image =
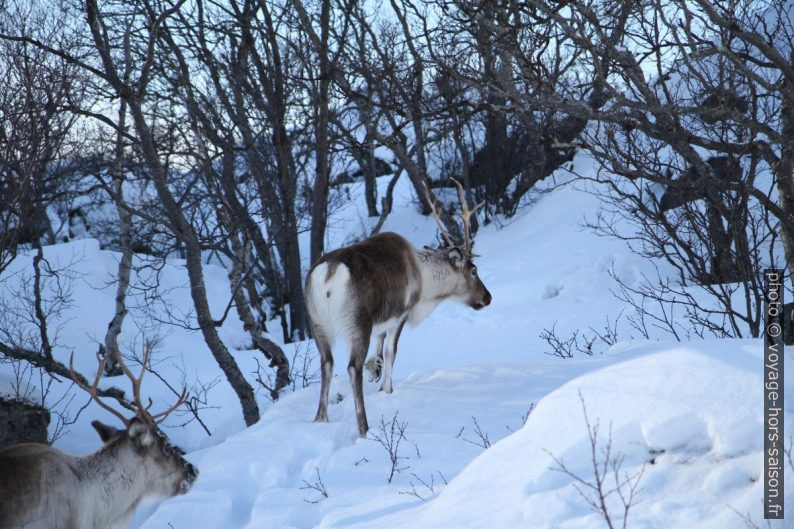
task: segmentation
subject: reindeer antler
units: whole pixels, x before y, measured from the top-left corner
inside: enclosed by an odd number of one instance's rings
[[[122,356],[117,349],[109,354],[115,355],[117,361],[123,373],[132,381],[133,403],[131,404],[122,399],[116,398],[120,405],[129,410],[148,423],[153,426],[163,421],[166,417],[187,400],[187,389],[185,385],[175,404],[163,411],[150,415],[149,410],[152,405],[152,400],[148,398],[148,402],[145,406],[142,401],[140,391],[142,380],[145,374],[151,351],[151,342],[146,339],[140,374],[136,378],[125,363]],[[92,399],[102,407],[116,416],[128,427],[129,421],[121,413],[101,400],[97,393],[97,387],[103,371],[106,360],[97,352],[97,359],[99,364],[96,376],[92,386],[87,386],[81,382],[74,372],[73,363],[73,352],[70,356],[70,370],[72,380],[80,387],[91,395]]]
[[[141,371],[137,378],[134,376],[126,365],[120,352],[116,349],[112,352],[116,357],[118,364],[121,368],[123,373],[131,380],[134,404],[138,412],[142,415],[148,415],[148,410],[152,404],[151,398],[146,406],[143,405],[140,394],[140,389],[143,377],[145,373],[147,363],[148,363],[151,350],[151,344],[149,340],[146,340],[145,343],[143,357],[141,364]]]
[[[145,343],[143,358],[141,362],[141,371],[137,378],[134,376],[127,366],[118,350],[115,350],[116,359],[124,374],[130,379],[132,383],[134,404],[137,409],[136,413],[143,419],[153,425],[160,423],[172,412],[187,400],[187,388],[184,386],[175,404],[163,411],[155,414],[150,414],[149,411],[152,405],[152,401],[150,397],[145,407],[141,399],[140,390],[141,384],[149,359],[151,351],[151,342],[147,339]]]
[[[81,382],[74,370],[73,361],[74,352],[70,354],[69,368],[72,381],[89,394],[95,402],[121,420],[125,426],[129,426],[129,420],[125,417],[117,410],[108,405],[101,399],[97,393],[97,388],[102,374],[104,370],[105,360],[99,353],[96,354],[99,365],[93,384],[91,386],[87,386]],[[125,402],[125,407],[129,406]],[[119,399],[115,399],[120,402]]]
[[[428,187],[425,181],[422,179],[422,183],[424,190],[425,198],[430,208],[438,227],[441,234],[444,239],[449,247],[454,247],[455,245],[450,236],[448,231],[441,221],[440,216],[435,206],[435,201],[431,199]]]
[[[472,215],[474,215],[478,209],[484,205],[484,201],[479,204],[473,209],[469,209],[465,194],[464,189],[460,182],[454,178],[449,177],[457,186],[461,210],[458,214],[463,221],[464,241],[463,245],[459,246],[453,242],[448,231],[441,220],[436,207],[435,201],[431,199],[427,184],[423,181],[422,183],[424,188],[426,200],[430,208],[442,236],[450,248],[457,247],[461,249],[467,258],[477,257],[472,253],[473,243],[471,236],[470,224]]]
[[[465,195],[464,188],[458,180],[454,178],[449,178],[457,185],[461,210],[459,214],[463,222],[464,235],[465,239],[463,250],[466,255],[470,258],[476,256],[472,253],[473,247],[473,242],[471,238],[470,225],[471,216],[476,213],[477,210],[485,204],[485,200],[473,208],[475,209],[469,209]]]

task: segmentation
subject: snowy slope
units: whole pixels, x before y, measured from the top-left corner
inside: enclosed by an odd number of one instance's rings
[[[605,527],[575,490],[571,476],[550,470],[555,455],[574,473],[588,480],[590,449],[578,391],[583,395],[591,422],[600,421],[603,442],[611,422],[614,451],[626,455],[622,468],[634,475],[647,461],[627,527],[742,527],[743,521],[731,508],[752,514],[759,525],[761,451],[761,341],[718,340],[684,343],[638,341],[626,324],[619,324],[618,343],[602,355],[563,360],[543,354],[551,349],[538,335],[556,322],[558,334],[601,327],[624,309],[611,293],[610,267],[629,283],[650,268],[618,242],[603,239],[580,227],[583,214],[595,212],[598,199],[568,185],[543,196],[505,227],[484,226],[477,237],[478,271],[494,297],[491,307],[479,312],[445,303],[419,326],[403,332],[395,367],[395,393],[379,394],[377,382],[366,385],[368,419],[375,435],[381,418],[406,425],[398,453],[400,470],[388,484],[390,466],[387,452],[377,441],[357,439],[343,345],[337,344],[335,377],[328,424],[312,424],[319,387],[300,389],[272,405],[260,390],[262,421],[244,430],[238,403],[223,381],[210,388],[202,418],[214,434],[209,438],[195,422],[180,429],[184,417],[170,416],[168,435],[185,449],[202,474],[189,494],[139,508],[132,527],[165,528],[448,527]],[[74,303],[63,314],[58,358],[65,360],[74,349],[79,370],[92,373],[97,340],[102,340],[113,307],[114,285],[109,282],[119,257],[88,240],[47,248],[47,257],[55,262],[75,260]],[[198,332],[160,323],[155,358],[165,379],[178,386],[183,377],[210,382],[220,374]],[[189,293],[182,263],[174,260],[161,272],[161,282],[168,287],[165,305],[133,292],[133,310],[122,335],[128,350],[140,350],[141,339],[167,314],[190,314]],[[329,249],[368,233],[373,221],[365,216],[361,183],[342,188],[347,197],[329,220]],[[435,223],[414,213],[412,190],[405,178],[395,188],[395,209],[383,229],[399,232],[417,245],[434,243]],[[76,454],[95,450],[100,443],[88,425],[92,418],[113,419],[92,404],[56,446]],[[219,331],[253,384],[258,352],[249,351],[241,324],[232,313]],[[213,312],[221,314],[229,298],[225,270],[209,264],[205,270]],[[161,404],[174,397],[163,384],[150,377],[143,390]],[[8,366],[0,365],[0,390],[9,388],[15,378]],[[30,265],[30,255],[13,263],[20,282]],[[13,299],[14,281],[4,281],[0,298]],[[313,350],[310,343],[286,346],[287,353]],[[322,481],[328,496],[306,487]],[[788,352],[790,381],[794,358]],[[124,386],[118,378],[102,383]]]
[[[314,391],[298,392],[271,408],[257,425],[211,449],[191,454],[203,474],[189,495],[164,502],[142,527],[206,528],[377,527],[404,528],[603,527],[603,521],[591,511],[572,485],[572,478],[554,470],[552,455],[560,458],[573,473],[591,481],[590,447],[578,392],[584,397],[591,423],[600,422],[599,450],[606,442],[611,424],[613,451],[624,455],[622,471],[634,475],[646,464],[628,527],[678,527],[719,528],[739,525],[742,519],[733,511],[757,513],[761,498],[760,407],[755,404],[761,383],[761,349],[751,341],[705,343],[683,347],[645,345],[593,360],[561,363],[544,361],[498,366],[441,369],[408,377],[391,396],[370,392],[367,401],[373,425],[380,413],[389,418],[395,413],[407,425],[399,453],[404,470],[387,483],[390,466],[387,453],[376,441],[355,439],[354,417],[346,381],[338,380],[332,391],[344,394],[342,403],[331,407],[329,424],[311,424],[304,414],[316,404]],[[485,451],[478,446],[472,415],[491,441],[508,436]],[[329,497],[302,487],[317,480],[318,471]],[[511,434],[509,428],[519,428],[531,402],[537,403],[524,427]],[[611,505],[619,522],[622,518],[613,494]]]
[[[645,347],[642,356],[616,364],[572,380],[542,399],[523,428],[478,457],[448,485],[435,501],[351,527],[431,528],[445,526],[468,527],[604,527],[604,520],[589,508],[575,489],[572,477],[556,470],[561,460],[572,473],[593,483],[590,443],[578,394],[584,397],[591,423],[600,422],[598,454],[602,462],[611,427],[612,451],[623,455],[621,475],[636,476],[643,469],[635,504],[629,512],[629,527],[674,528],[678,527],[721,528],[740,525],[738,513],[756,513],[754,520],[759,524],[762,489],[759,479],[762,469],[760,408],[754,405],[761,382],[761,350],[755,343],[739,342],[673,348]],[[616,493],[607,501],[615,523],[622,522],[622,508]],[[615,486],[610,470],[606,482],[606,491]],[[794,508],[793,496],[787,497],[786,509]]]

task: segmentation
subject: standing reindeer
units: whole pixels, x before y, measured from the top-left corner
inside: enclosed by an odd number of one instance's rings
[[[104,369],[105,359],[98,355],[99,367],[92,387],[81,383],[75,375],[71,357],[70,364],[73,380],[101,406],[120,419],[125,426],[123,431],[96,421],[91,422],[105,444],[98,452],[84,457],[73,457],[46,445],[27,443],[10,446],[0,451],[0,529],[122,529],[128,527],[132,513],[142,499],[150,497],[168,497],[187,492],[198,475],[197,469],[182,457],[183,452],[170,444],[168,440],[157,428],[157,424],[184,402],[187,395],[185,389],[175,404],[162,412],[150,415],[151,399],[145,407],[140,399],[140,387],[151,348],[147,342],[140,376],[134,377],[119,355],[115,355],[122,370],[132,381],[134,403],[118,399],[120,405],[136,412],[133,418],[127,419],[119,412],[102,401],[97,394],[97,386]]]
[[[365,437],[368,427],[363,397],[363,368],[371,337],[378,339],[378,355],[367,364],[378,377],[382,362],[384,375],[381,391],[392,393],[392,374],[397,345],[404,324],[418,325],[443,300],[452,299],[478,310],[490,304],[492,297],[479,278],[473,260],[470,219],[481,205],[469,210],[461,184],[455,181],[458,188],[465,239],[463,245],[455,245],[441,223],[433,202],[427,198],[446,243],[446,248],[418,250],[397,233],[382,233],[358,243],[331,252],[322,257],[309,271],[305,291],[312,332],[320,352],[322,381],[319,405],[315,421],[327,421],[328,396],[333,370],[332,344],[337,335],[345,339],[350,351],[348,370],[354,396],[359,435]],[[385,358],[378,360],[385,345]]]

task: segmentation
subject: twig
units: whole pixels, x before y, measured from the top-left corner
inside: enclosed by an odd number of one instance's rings
[[[483,431],[477,421],[476,417],[472,416],[472,420],[474,424],[474,432],[478,439],[474,440],[471,440],[467,438],[463,437],[461,439],[466,442],[484,449],[488,449],[492,444],[488,436],[487,432]],[[464,429],[462,427],[457,437],[460,437]]]
[[[315,470],[317,478],[313,483],[309,483],[306,479],[303,480],[304,485],[300,487],[300,490],[313,490],[319,492],[323,498],[315,499],[317,500],[304,499],[305,502],[310,503],[316,504],[324,499],[328,498],[328,493],[322,480],[319,469],[316,465]]]
[[[423,501],[425,501],[436,494],[435,493],[434,485],[435,486],[433,474],[430,474],[429,483],[421,478],[416,474],[412,472],[411,474],[415,480],[419,482],[423,487],[429,491],[429,495],[424,495],[419,493],[413,480],[408,481],[412,490],[400,491],[399,494],[413,496]]]
[[[389,476],[387,482],[391,483],[395,474],[408,469],[410,465],[401,466],[401,461],[408,459],[408,457],[399,455],[399,450],[400,442],[406,439],[404,433],[408,423],[398,421],[398,412],[395,413],[391,420],[387,422],[382,415],[376,432],[371,429],[368,438],[381,444],[388,454],[391,465]]]
[[[584,500],[593,510],[601,515],[609,529],[615,529],[614,513],[610,510],[607,504],[607,499],[615,493],[619,498],[622,506],[622,529],[626,529],[629,511],[634,504],[639,484],[645,469],[644,463],[639,472],[631,475],[627,472],[621,473],[621,467],[624,461],[624,456],[620,453],[612,453],[612,431],[610,426],[605,446],[599,446],[599,434],[600,422],[591,423],[588,416],[584,399],[580,391],[579,395],[589,438],[591,463],[593,472],[593,480],[587,480],[570,470],[562,459],[555,456],[550,452],[546,451],[552,458],[556,466],[550,469],[566,474],[574,480],[573,486]],[[610,489],[607,481],[610,475],[613,483]]]

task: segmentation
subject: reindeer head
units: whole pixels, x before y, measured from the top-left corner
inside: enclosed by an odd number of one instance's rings
[[[480,310],[490,304],[492,297],[480,278],[472,259],[478,256],[473,253],[473,242],[470,229],[471,218],[484,203],[483,201],[473,209],[468,208],[463,187],[457,179],[451,178],[457,187],[461,209],[459,213],[463,226],[464,240],[463,244],[455,244],[448,231],[444,226],[436,209],[435,201],[431,199],[429,191],[425,183],[425,197],[430,207],[440,232],[446,243],[446,247],[442,251],[446,253],[446,257],[456,276],[455,295],[468,305],[476,310]]]
[[[184,387],[176,403],[160,413],[150,413],[151,398],[144,407],[141,399],[140,388],[151,349],[151,344],[147,341],[142,362],[142,370],[136,378],[129,370],[120,354],[116,352],[116,358],[125,375],[131,380],[133,391],[133,403],[119,397],[114,398],[124,408],[135,413],[129,420],[120,412],[103,401],[97,393],[97,386],[104,370],[105,358],[97,354],[99,366],[93,384],[89,386],[76,376],[73,366],[73,354],[70,358],[70,369],[73,381],[90,395],[101,407],[115,415],[124,425],[124,430],[95,421],[91,422],[110,453],[117,454],[121,461],[121,453],[126,453],[125,461],[131,461],[135,468],[128,470],[144,474],[147,495],[172,496],[187,492],[197,477],[198,471],[194,466],[184,459],[184,452],[179,448],[171,444],[168,439],[156,426],[172,412],[186,401],[187,391]]]
[[[466,255],[459,246],[455,246],[442,251],[447,252],[447,257],[450,264],[455,271],[458,279],[458,285],[456,289],[456,293],[463,302],[476,310],[479,310],[489,305],[492,299],[491,295],[479,277],[476,265],[472,262],[472,257]]]

